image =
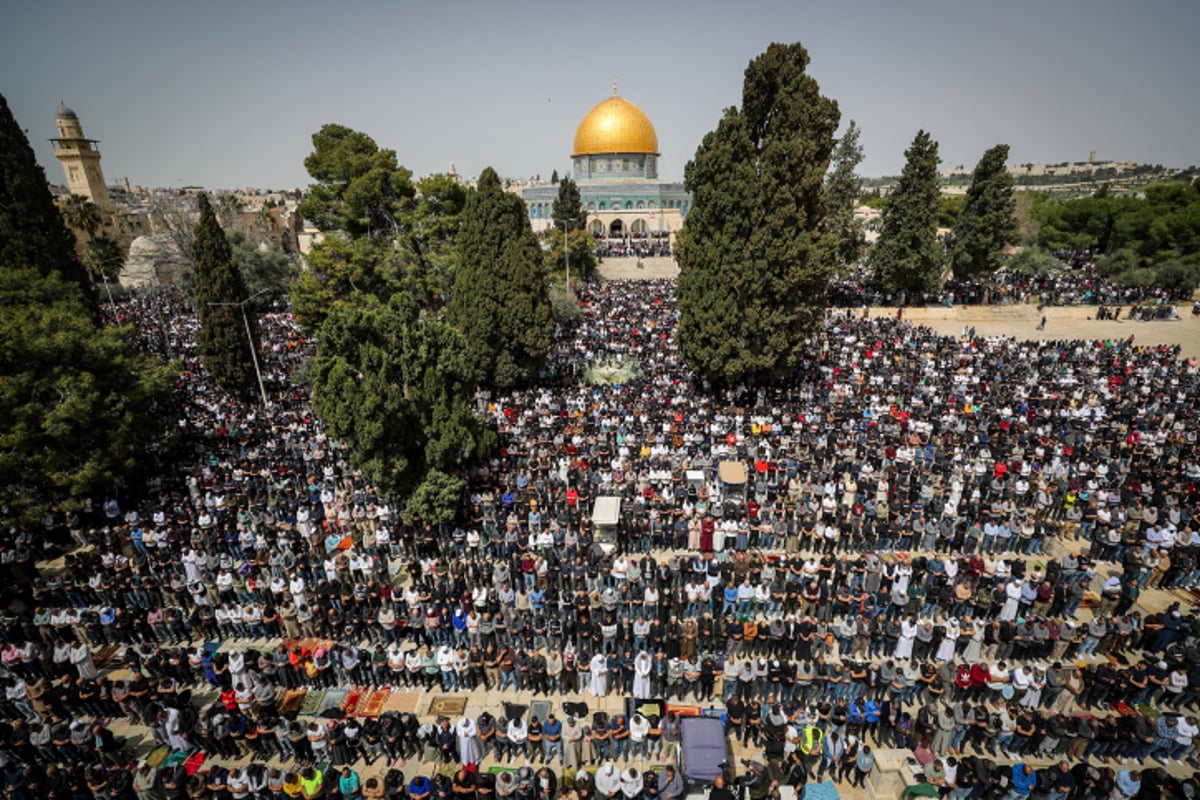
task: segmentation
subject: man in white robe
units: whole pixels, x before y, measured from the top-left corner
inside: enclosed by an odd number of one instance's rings
[[[589,690],[595,697],[604,697],[607,693],[607,660],[603,653],[598,653],[591,658],[590,665],[590,677]]]

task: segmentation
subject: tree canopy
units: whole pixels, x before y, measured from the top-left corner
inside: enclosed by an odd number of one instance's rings
[[[1038,224],[1038,243],[1049,251],[1063,248],[1091,251],[1096,254],[1109,254],[1127,248],[1149,264],[1176,259],[1186,263],[1200,261],[1200,183],[1157,183],[1144,188],[1141,196],[1097,196],[1059,201],[1045,195],[1033,195],[1031,217]]]
[[[75,238],[67,228],[48,190],[45,173],[38,164],[24,132],[14,118],[4,96],[0,94],[0,268],[30,267],[45,275],[56,273],[79,286],[85,299],[94,307],[96,295],[85,269],[75,252]]]
[[[857,265],[865,243],[865,222],[855,216],[854,212],[858,199],[862,192],[862,180],[856,171],[863,158],[863,150],[859,142],[860,132],[855,122],[851,120],[845,132],[838,140],[832,156],[831,168],[825,184],[828,205],[829,227],[838,240],[838,261],[843,269]]]
[[[149,447],[164,430],[178,368],[149,355],[134,353],[132,327],[97,326],[79,286],[52,271],[43,275],[34,269],[0,267],[0,452],[0,507],[7,522],[33,523],[55,503],[77,508],[85,498],[110,492],[140,473],[150,462]]]
[[[239,304],[249,299],[240,271],[234,261],[232,248],[206,195],[199,196],[200,219],[196,227],[193,248],[195,263],[195,301],[200,321],[199,350],[206,368],[218,384],[232,393],[245,398],[252,397],[257,387],[256,359],[260,357],[257,317],[251,307],[242,308]]]
[[[373,294],[386,301],[394,292],[408,292],[426,306],[439,306],[451,282],[459,224],[469,190],[450,175],[430,175],[412,186],[409,170],[398,166],[394,151],[380,150],[369,136],[338,125],[326,125],[313,138],[315,150],[304,162],[314,182],[299,210],[328,234],[307,256],[308,267],[292,285],[292,298],[298,321],[308,330],[316,331],[332,306],[356,290]]]
[[[470,408],[478,375],[463,335],[434,315],[421,312],[411,298],[399,293],[385,303],[371,294],[357,293],[333,308],[321,329],[320,342],[312,370],[314,407],[335,435],[348,441],[355,463],[385,496],[407,499],[416,496],[424,519],[437,502],[447,503],[453,510],[464,484],[447,479],[473,460],[486,454],[494,444],[494,436]]]
[[[837,260],[837,237],[829,230],[824,187],[840,116],[836,102],[821,95],[817,82],[805,72],[810,60],[802,45],[773,44],[746,67],[741,108],[727,108],[716,129],[707,134],[685,170],[685,185],[694,199],[677,242],[676,255],[681,268],[678,284],[680,317],[678,338],[682,355],[699,377],[719,383],[772,378],[794,370],[806,338],[822,321],[826,285]]]
[[[237,230],[226,232],[234,262],[244,282],[247,296],[251,297],[261,293],[271,296],[286,294],[292,281],[298,277],[299,271],[296,263],[279,249],[262,245],[254,246],[243,231]]]
[[[532,231],[522,199],[503,190],[498,175],[490,167],[484,170],[464,209],[458,241],[458,262],[448,308],[448,321],[460,329],[466,339],[472,359],[485,385],[508,388],[535,380],[543,367],[555,328],[543,265],[543,254]]]
[[[927,132],[920,130],[906,152],[906,162],[899,180],[883,206],[880,235],[871,253],[870,260],[877,280],[887,291],[928,291],[939,285],[944,262],[943,247],[937,238],[937,225],[940,202],[938,145]]]
[[[951,262],[955,277],[962,280],[993,273],[1002,267],[1002,250],[1014,240],[1017,230],[1013,192],[1014,180],[1007,168],[1009,149],[1008,144],[998,144],[985,152],[977,165],[961,211],[954,223],[954,243],[951,253]]]
[[[315,182],[299,209],[301,214],[326,232],[343,232],[351,237],[372,236],[391,238],[395,236],[397,218],[415,195],[410,171],[398,165],[395,151],[378,148],[371,136],[339,125],[326,124],[312,138],[314,150],[305,160],[305,167]]]

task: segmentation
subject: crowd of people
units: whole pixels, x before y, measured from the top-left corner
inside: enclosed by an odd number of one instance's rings
[[[333,796],[336,766],[386,761],[387,778],[357,787],[357,772],[335,778],[342,796],[550,796],[675,797],[673,778],[644,770],[672,759],[678,720],[616,714],[597,717],[587,700],[614,695],[720,707],[731,735],[785,785],[826,777],[861,784],[874,768],[870,748],[911,748],[926,765],[926,777],[960,800],[1017,780],[1028,759],[1069,759],[1080,796],[1107,797],[1098,787],[1125,788],[1143,760],[1142,783],[1156,786],[1154,765],[1195,765],[1200,644],[1192,602],[1179,600],[1152,612],[1139,603],[1142,590],[1200,588],[1200,531],[1191,515],[1200,467],[1196,449],[1197,368],[1172,347],[1135,345],[1131,340],[1023,342],[1005,338],[944,337],[899,319],[832,315],[792,381],[770,386],[705,387],[687,373],[675,347],[672,281],[595,284],[582,289],[583,322],[557,336],[544,384],[479,400],[501,443],[493,458],[469,472],[469,495],[457,523],[438,527],[405,518],[352,469],[344,446],[326,434],[295,375],[313,348],[284,311],[262,315],[269,410],[229,397],[210,382],[195,355],[196,322],[176,293],[136,294],[114,313],[137,327],[143,346],[184,363],[176,439],[146,489],[45,520],[44,534],[73,542],[62,569],[39,573],[27,606],[0,615],[5,693],[1,764],[13,796],[221,798]],[[513,703],[468,720],[397,714],[329,721],[280,711],[286,691],[349,685],[458,692],[487,687]],[[124,773],[125,749],[106,724],[119,716],[148,726],[155,741],[176,753],[206,752],[214,764],[251,753],[255,768],[184,775],[185,763]],[[637,375],[628,385],[586,385],[572,378],[578,363],[636,361]],[[597,497],[621,497],[617,552],[602,553],[590,513]],[[473,770],[483,759],[546,763],[491,786]],[[7,549],[32,568],[46,536],[20,531]],[[557,716],[539,719],[517,703],[519,691],[550,699]],[[598,770],[590,786],[556,778],[589,764]],[[1067,779],[1030,767],[1042,787],[1054,795]],[[746,482],[721,480],[722,461],[743,464]],[[473,767],[441,780],[433,768],[440,763]],[[123,681],[105,676],[114,664],[132,670]],[[391,772],[415,759],[407,780]]]
[[[1141,306],[1148,306],[1155,312],[1191,298],[1191,289],[1169,290],[1152,286],[1123,286],[1097,271],[1095,255],[1087,251],[1064,250],[1055,254],[1062,262],[1062,269],[1051,274],[1031,275],[1015,270],[1002,270],[987,276],[964,281],[950,278],[936,291],[894,294],[872,286],[866,274],[835,282],[830,289],[830,301],[833,306],[849,307],[905,305],[914,306],[1006,305],[1035,303],[1041,306],[1098,306],[1103,319],[1119,319],[1123,308],[1128,319],[1171,318],[1168,316],[1145,316]]]

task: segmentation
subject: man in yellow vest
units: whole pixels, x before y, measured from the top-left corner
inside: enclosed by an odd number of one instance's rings
[[[813,775],[813,767],[820,762],[823,751],[823,731],[814,725],[810,724],[801,729],[798,739],[797,746],[805,772],[810,780]]]

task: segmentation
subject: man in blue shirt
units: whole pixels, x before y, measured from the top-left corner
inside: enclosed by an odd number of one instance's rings
[[[1136,797],[1140,791],[1141,785],[1141,772],[1138,770],[1123,770],[1118,772],[1116,783],[1118,789],[1124,797],[1129,798]]]
[[[556,754],[561,765],[563,761],[562,740],[562,723],[556,719],[555,714],[549,714],[542,728],[545,759],[546,763],[552,763]]]
[[[1037,774],[1031,766],[1022,762],[1012,765],[1012,787],[1007,796],[1007,800],[1022,800],[1030,796],[1037,783]]]

